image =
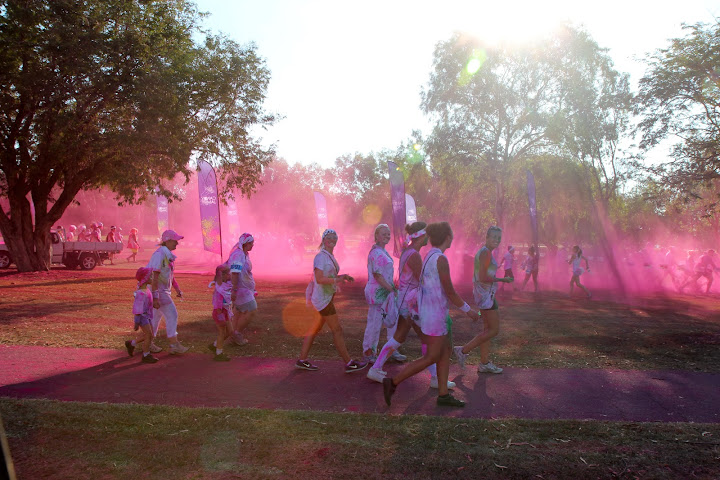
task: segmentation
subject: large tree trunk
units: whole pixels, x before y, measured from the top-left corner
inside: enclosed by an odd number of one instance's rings
[[[30,202],[27,197],[11,193],[8,198],[10,206],[10,215],[6,216],[3,212],[0,228],[6,245],[13,260],[20,272],[40,271],[49,270],[51,263],[51,257],[50,250],[51,246],[50,231],[52,224],[47,222],[47,217],[45,213],[36,211],[36,222],[34,226]]]

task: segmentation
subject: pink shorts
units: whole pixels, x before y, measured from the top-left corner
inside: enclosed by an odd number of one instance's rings
[[[212,316],[216,324],[221,325],[225,325],[229,320],[229,316],[227,310],[223,308],[213,309]]]

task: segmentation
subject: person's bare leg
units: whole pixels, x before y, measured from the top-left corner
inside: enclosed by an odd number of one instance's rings
[[[426,355],[410,363],[398,374],[392,378],[393,385],[397,385],[408,378],[420,372],[425,369],[430,365],[439,361],[449,340],[449,335],[439,337],[429,336],[426,337],[428,346],[428,350]],[[447,394],[447,378],[446,376],[444,386]],[[443,385],[438,379],[439,387]]]
[[[299,358],[302,360],[306,360],[308,356],[315,337],[320,331],[325,322],[326,317],[320,316],[318,314],[318,317],[310,328],[303,341]]]
[[[344,337],[342,326],[340,325],[339,320],[337,314],[325,317],[327,323],[333,334],[336,349],[345,363],[347,364],[351,359],[346,347]]]
[[[481,361],[484,365],[489,361],[490,343],[491,339],[498,335],[499,331],[499,315],[498,310],[481,310],[481,317],[484,323],[484,328],[482,332],[476,336],[463,346],[462,352],[466,354],[471,352],[475,347],[480,347]]]
[[[449,369],[450,363],[451,347],[448,336],[446,336],[444,345],[441,354],[436,363],[437,365],[438,391],[438,396],[443,396],[448,394],[448,387]]]

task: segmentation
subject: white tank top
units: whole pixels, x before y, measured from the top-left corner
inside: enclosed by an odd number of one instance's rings
[[[418,302],[419,314],[422,322],[429,321],[436,321],[445,320],[449,312],[449,306],[448,299],[441,284],[437,267],[437,262],[440,257],[444,255],[440,249],[433,247],[427,254],[423,265],[418,296]]]
[[[415,277],[411,268],[409,267],[408,262],[409,258],[414,254],[418,252],[412,248],[408,247],[403,252],[400,258],[399,265],[401,269],[399,272],[399,280],[398,278],[399,290],[402,291],[407,288],[416,288],[419,286],[419,282]]]

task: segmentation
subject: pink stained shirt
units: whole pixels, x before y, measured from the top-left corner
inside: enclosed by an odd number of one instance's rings
[[[231,295],[232,283],[228,281],[217,285],[219,284],[215,284],[214,289],[212,300],[212,305],[213,309],[225,308],[229,308],[231,304]]]
[[[132,310],[133,315],[140,315],[147,316],[152,319],[153,311],[153,302],[152,295],[148,287],[144,289],[139,289],[134,292],[134,300]]]
[[[365,296],[368,304],[375,304],[379,305],[383,303],[389,293],[386,289],[381,286],[375,278],[374,274],[379,273],[388,284],[393,285],[394,267],[393,260],[384,248],[375,245],[370,251],[368,257],[368,282],[365,288]]]

